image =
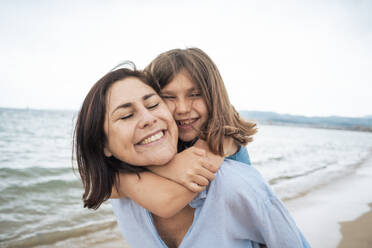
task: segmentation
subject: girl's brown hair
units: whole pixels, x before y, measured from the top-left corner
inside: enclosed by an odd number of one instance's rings
[[[130,173],[138,173],[146,169],[144,167],[132,166],[113,157],[106,157],[104,154],[104,145],[106,141],[106,136],[104,130],[104,124],[106,112],[106,96],[108,91],[113,84],[128,77],[135,77],[147,84],[152,81],[148,75],[134,69],[122,68],[108,73],[97,82],[93,86],[86,97],[79,112],[74,132],[73,145],[73,153],[75,153],[79,172],[84,186],[83,201],[85,207],[96,209],[106,200],[110,197],[113,185],[117,185],[118,180],[117,176],[119,172]],[[152,87],[155,85],[149,85]]]
[[[158,56],[147,66],[145,70],[150,72],[159,85],[161,89],[167,85],[179,72],[186,72],[190,78],[199,88],[207,106],[208,114],[208,121],[204,125],[200,131],[200,137],[205,140],[212,152],[224,156],[223,142],[226,135],[232,137],[237,145],[245,145],[253,140],[251,136],[257,132],[256,124],[251,122],[246,121],[240,117],[238,113],[231,104],[223,81],[217,67],[208,55],[200,49],[196,48],[189,48],[185,49],[174,49],[163,53]]]

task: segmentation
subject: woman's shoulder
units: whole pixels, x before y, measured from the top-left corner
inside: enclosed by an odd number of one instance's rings
[[[222,194],[231,198],[239,197],[248,198],[251,200],[267,201],[273,194],[271,189],[257,169],[252,166],[248,166],[244,163],[235,160],[225,159],[218,172],[213,182],[215,185],[215,187],[218,187]]]

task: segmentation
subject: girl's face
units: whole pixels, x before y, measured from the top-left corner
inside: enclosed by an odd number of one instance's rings
[[[199,134],[198,132],[206,121],[208,117],[208,113],[206,104],[197,85],[191,80],[187,72],[181,70],[161,91],[161,95],[173,116],[178,126],[179,138],[183,141],[191,141],[196,138]]]
[[[107,157],[113,156],[132,165],[142,166],[153,165],[163,165],[173,158],[177,151],[177,140],[178,138],[177,127],[173,118],[168,109],[160,97],[151,87],[134,77],[128,77],[113,84],[107,92],[106,101],[106,113],[104,125],[104,129],[107,139],[104,149],[104,152]]]

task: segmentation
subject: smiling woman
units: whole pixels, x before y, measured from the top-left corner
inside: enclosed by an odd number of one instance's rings
[[[113,156],[130,164],[138,166],[157,165],[163,165],[173,158],[176,153],[176,147],[178,136],[177,127],[165,104],[156,92],[149,86],[136,77],[128,77],[114,83],[110,88],[107,95],[106,117],[105,118],[104,129],[107,139],[104,149],[104,152],[107,157]]]
[[[178,133],[176,125],[165,105],[154,89],[146,84],[151,81],[146,74],[136,70],[123,68],[108,73],[93,86],[86,97],[79,113],[74,133],[74,147],[79,170],[85,190],[83,195],[84,207],[97,209],[102,202],[108,199],[114,186],[119,180],[118,173],[137,173],[146,171],[145,165],[162,165],[171,159],[175,154]]]

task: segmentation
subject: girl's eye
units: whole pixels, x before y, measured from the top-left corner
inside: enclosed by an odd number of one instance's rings
[[[197,92],[193,93],[192,92],[190,96],[193,97],[200,97],[201,95],[201,93]]]
[[[151,105],[147,107],[149,109],[154,109],[155,108],[160,104],[158,103]]]
[[[134,114],[130,114],[126,115],[120,118],[121,119],[123,120],[131,118],[133,115]]]

